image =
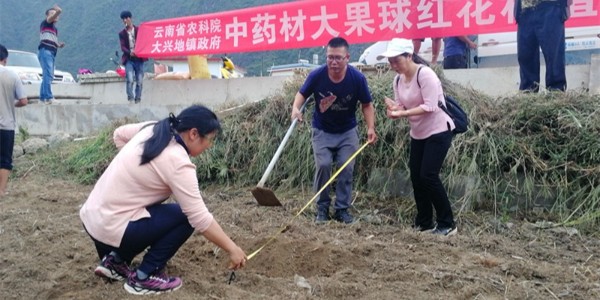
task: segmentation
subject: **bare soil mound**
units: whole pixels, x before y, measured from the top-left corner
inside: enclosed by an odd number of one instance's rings
[[[194,235],[169,264],[168,273],[182,277],[185,283],[180,290],[164,295],[161,299],[595,299],[600,298],[600,242],[594,238],[579,235],[576,231],[563,228],[541,230],[526,222],[497,222],[492,216],[476,215],[460,216],[459,235],[447,238],[412,232],[405,224],[394,222],[368,223],[365,216],[376,212],[363,210],[354,212],[364,220],[349,226],[336,223],[314,225],[310,212],[293,217],[312,195],[299,192],[281,197],[285,207],[271,208],[257,206],[248,188],[204,191],[206,202],[227,233],[249,253],[259,248],[284,225],[291,221],[290,228],[250,260],[247,268],[236,272],[236,280],[228,284],[229,273],[226,269],[226,255],[198,234]],[[92,187],[57,179],[32,169],[11,180],[9,194],[0,201],[0,299],[140,299],[124,291],[121,283],[107,283],[94,275],[93,270],[98,262],[92,243],[83,230],[77,212]]]

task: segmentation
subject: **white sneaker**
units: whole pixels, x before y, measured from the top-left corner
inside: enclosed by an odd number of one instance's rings
[[[430,233],[443,236],[449,236],[456,235],[457,233],[457,228],[456,226],[452,226],[454,227],[442,228],[437,227]]]

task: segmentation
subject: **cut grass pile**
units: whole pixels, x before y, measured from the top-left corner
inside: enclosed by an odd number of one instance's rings
[[[460,200],[462,206],[527,217],[540,208],[558,223],[575,225],[591,231],[596,228],[600,218],[600,98],[584,92],[521,94],[512,97],[492,98],[453,83],[441,76],[446,92],[456,97],[469,114],[471,122],[469,131],[455,137],[442,171],[445,183],[450,185],[470,179],[474,183]],[[297,76],[282,87],[281,92],[263,101],[247,105],[221,119],[223,131],[212,148],[195,159],[201,185],[253,186],[259,181],[291,123],[290,112],[294,95],[304,80],[304,76]],[[394,121],[385,118],[384,96],[392,96],[391,86],[393,74],[389,73],[368,78],[375,105],[377,117],[376,125],[379,141],[365,150],[357,159],[355,170],[355,191],[378,196],[367,184],[374,168],[408,171],[409,135],[406,120]],[[93,139],[79,144],[70,150],[53,150],[43,161],[56,173],[68,174],[82,183],[93,184],[117,152],[112,143],[112,129],[127,121],[121,121],[110,128],[105,128]],[[267,182],[267,186],[273,189],[311,188],[314,167],[310,138],[310,121],[314,105],[309,105],[303,122],[297,126]],[[363,142],[366,136],[362,115],[358,109],[360,135]]]

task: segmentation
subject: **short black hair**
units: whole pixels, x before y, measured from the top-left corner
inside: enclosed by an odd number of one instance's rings
[[[132,17],[132,13],[129,11],[122,11],[120,15],[120,17],[121,19],[130,18]]]
[[[48,16],[50,12],[51,11],[56,10],[54,8],[50,8],[46,10],[45,15]]]
[[[347,50],[349,49],[349,45],[347,41],[344,38],[340,37],[334,37],[328,42],[327,47],[334,48],[338,48],[343,47]]]
[[[6,47],[0,44],[0,61],[5,60],[8,56],[8,51]]]

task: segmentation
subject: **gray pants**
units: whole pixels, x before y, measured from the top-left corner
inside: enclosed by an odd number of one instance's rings
[[[356,127],[343,133],[337,134],[327,133],[319,129],[313,128],[312,137],[312,142],[315,164],[315,172],[313,188],[315,193],[319,191],[330,179],[332,174],[332,164],[335,160],[338,169],[359,149],[359,139]],[[336,194],[336,200],[334,204],[334,209],[336,210],[349,208],[351,203],[353,172],[355,161],[351,161],[340,173],[337,178],[337,182],[335,190]],[[329,184],[319,196],[316,203],[318,209],[329,209],[331,201]]]

